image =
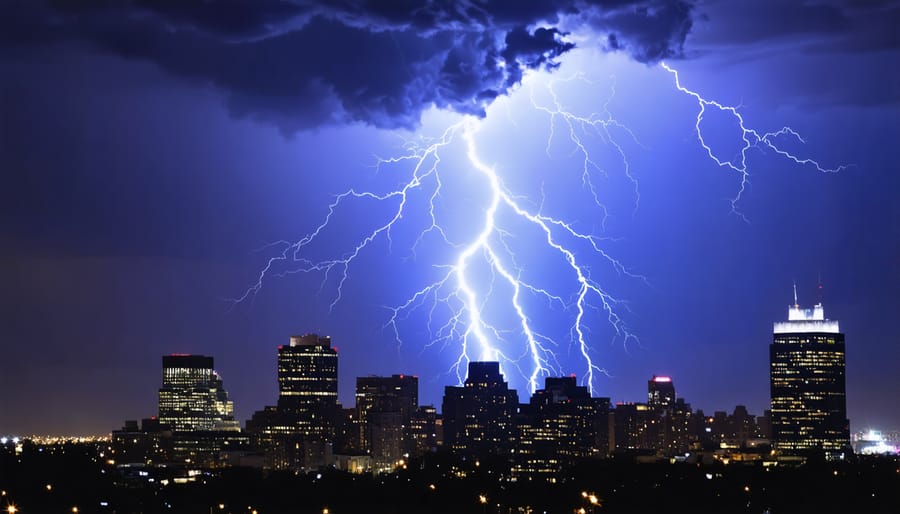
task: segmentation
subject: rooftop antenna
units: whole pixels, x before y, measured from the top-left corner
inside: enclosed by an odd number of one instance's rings
[[[793,286],[794,306],[795,308],[799,309],[799,307],[797,291],[796,281],[793,281]]]

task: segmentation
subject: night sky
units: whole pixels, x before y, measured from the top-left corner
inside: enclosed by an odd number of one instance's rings
[[[773,322],[786,318],[795,280],[801,305],[813,305],[821,276],[826,317],[839,320],[847,342],[847,394],[851,428],[900,429],[900,201],[900,1],[776,1],[396,1],[231,0],[42,2],[13,0],[0,7],[0,434],[105,434],[128,420],[155,415],[163,353],[212,354],[241,421],[276,400],[275,349],[294,333],[330,334],[340,353],[340,400],[352,407],[355,376],[405,373],[420,376],[420,403],[440,405],[444,385],[455,385],[459,341],[438,341],[427,330],[428,307],[410,312],[400,325],[401,343],[387,324],[392,310],[429,282],[460,251],[428,235],[413,249],[417,236],[427,225],[427,195],[419,194],[389,238],[379,237],[352,263],[336,304],[340,273],[293,273],[286,262],[262,279],[262,289],[236,305],[272,257],[319,226],[337,195],[351,188],[385,193],[407,179],[411,163],[375,164],[469,116],[478,118],[477,153],[523,202],[602,238],[602,247],[635,277],[578,247],[595,280],[621,302],[616,309],[633,338],[618,336],[601,309],[588,312],[590,356],[607,373],[594,378],[595,393],[619,401],[646,401],[646,381],[654,374],[672,375],[679,396],[708,413],[744,404],[755,415],[768,408],[768,352]],[[696,137],[698,101],[677,90],[662,61],[679,71],[682,85],[712,100],[738,107],[747,126],[768,133],[789,125],[806,140],[778,139],[789,152],[840,172],[824,173],[760,147],[747,150],[749,183],[733,211],[731,201],[741,189],[741,174],[713,162]],[[442,195],[437,204],[450,240],[465,243],[483,222],[487,193],[458,139],[441,153]],[[365,200],[347,204],[301,257],[318,261],[344,256],[392,210],[390,205]],[[572,300],[572,277],[523,224],[504,218],[511,232],[503,236],[530,281],[551,285],[567,302]],[[583,159],[563,122],[532,106],[551,104],[550,86],[571,113],[612,115],[622,125],[582,138],[598,168],[590,168],[603,216],[582,180]],[[560,372],[584,377],[585,367],[570,331],[572,311],[529,297],[534,323],[554,341]],[[711,112],[700,126],[715,155],[733,157],[741,151],[741,134],[735,118]],[[499,328],[511,345],[523,337],[514,322]],[[512,370],[509,378],[526,402],[526,383]]]

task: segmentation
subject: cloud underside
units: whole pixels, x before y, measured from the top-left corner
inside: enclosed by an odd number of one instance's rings
[[[154,63],[174,76],[213,85],[223,92],[233,115],[272,123],[287,134],[323,125],[360,122],[383,128],[416,127],[424,110],[435,107],[481,116],[491,101],[517,85],[527,69],[554,69],[560,56],[575,47],[567,33],[588,31],[609,50],[624,51],[642,63],[681,55],[685,38],[691,29],[691,5],[682,1],[650,0],[573,0],[554,2],[539,0],[503,0],[491,2],[448,0],[350,0],[328,1],[273,0],[133,0],[128,3],[103,0],[38,4],[31,0],[22,0],[7,6],[7,23],[0,22],[2,47],[65,41],[84,41],[100,51],[121,57]]]

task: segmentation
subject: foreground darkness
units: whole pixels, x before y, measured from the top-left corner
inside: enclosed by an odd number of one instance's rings
[[[232,468],[201,474],[195,483],[159,485],[166,472],[149,470],[158,479],[152,484],[135,472],[125,474],[99,456],[102,448],[87,443],[38,447],[27,444],[18,456],[10,447],[0,448],[0,484],[3,512],[13,503],[22,514],[64,512],[93,513],[252,513],[347,513],[542,513],[591,512],[589,502],[582,497],[582,490],[595,494],[601,502],[594,512],[635,513],[661,512],[760,513],[844,512],[863,513],[900,513],[900,460],[888,458],[861,458],[853,462],[834,464],[821,462],[796,468],[764,469],[760,466],[673,464],[638,464],[614,459],[588,462],[571,472],[572,479],[559,484],[498,482],[497,466],[484,460],[465,478],[444,478],[454,461],[447,456],[435,454],[399,473],[375,477],[335,471],[297,476],[287,473],[269,473],[247,468]],[[479,503],[479,495],[485,495],[487,503]]]

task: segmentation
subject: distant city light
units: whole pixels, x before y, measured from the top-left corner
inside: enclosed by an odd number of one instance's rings
[[[857,452],[864,455],[883,455],[900,454],[900,446],[891,443],[880,430],[871,429],[855,434],[853,438]]]

